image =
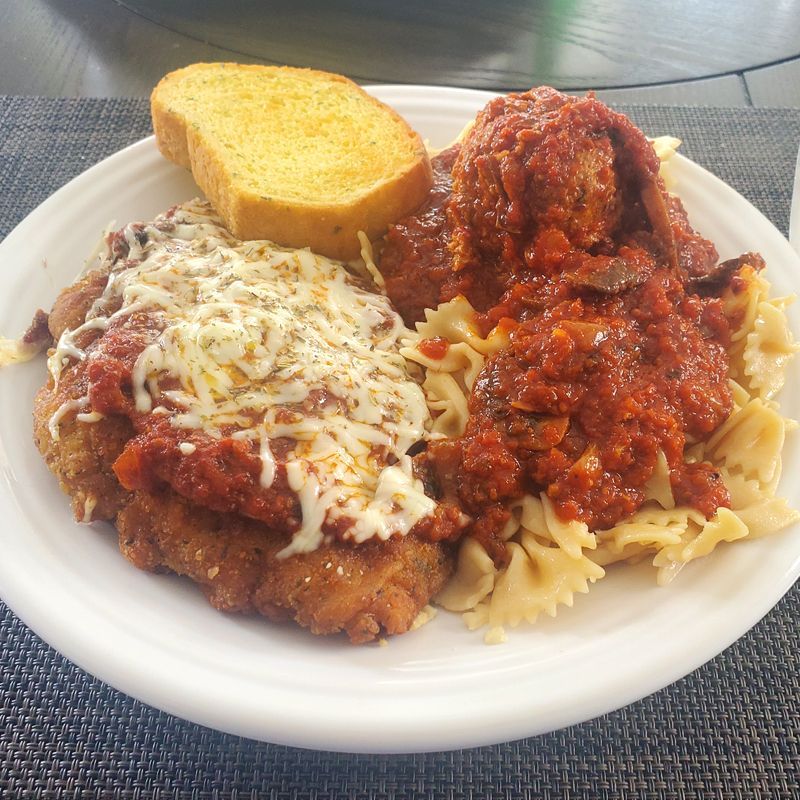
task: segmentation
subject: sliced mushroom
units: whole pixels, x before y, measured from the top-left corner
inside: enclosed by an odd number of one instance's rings
[[[641,198],[653,231],[661,247],[664,257],[671,269],[678,269],[678,258],[677,247],[663,187],[657,176],[648,175],[644,180],[641,191]]]
[[[517,400],[511,402],[511,407],[517,410],[526,412],[525,417],[519,417],[515,420],[516,424],[522,423],[525,427],[524,445],[531,450],[547,450],[558,445],[563,439],[569,429],[570,421],[568,416],[554,416],[528,413],[533,409],[523,401]]]
[[[688,286],[691,290],[699,292],[718,291],[728,285],[734,275],[745,266],[749,266],[759,272],[766,266],[762,256],[757,253],[748,252],[737,257],[716,264],[706,274],[695,276],[688,282]]]
[[[613,295],[632,288],[642,283],[648,276],[635,266],[619,256],[591,256],[587,254],[582,256],[578,268],[564,272],[564,279],[578,290],[595,292],[606,295]]]

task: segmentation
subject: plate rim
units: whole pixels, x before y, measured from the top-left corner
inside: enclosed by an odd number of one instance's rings
[[[420,752],[482,745],[534,735],[590,719],[636,701],[676,681],[717,655],[752,628],[786,593],[800,574],[800,549],[791,568],[785,571],[782,582],[757,607],[751,607],[746,623],[732,637],[720,636],[721,646],[714,645],[710,651],[687,656],[672,669],[666,679],[653,677],[640,683],[621,698],[590,701],[568,714],[555,712],[559,723],[551,725],[552,713],[539,718],[540,724],[516,721],[516,726],[495,721],[482,736],[470,736],[462,730],[428,738],[427,744],[420,743],[415,726],[418,720],[406,719],[386,741],[376,742],[374,730],[355,735],[342,747],[337,747],[335,726],[311,734],[301,729],[282,736],[267,735],[257,724],[230,724],[230,720],[212,712],[199,713],[196,707],[148,686],[141,686],[139,671],[127,669],[119,662],[109,669],[97,669],[95,662],[79,653],[60,633],[54,634],[47,622],[47,610],[34,603],[34,610],[18,601],[25,591],[17,575],[11,575],[5,559],[0,560],[0,576],[3,586],[2,595],[13,612],[47,642],[60,641],[62,646],[53,645],[72,662],[119,690],[155,707],[207,726],[265,741],[276,741],[287,745],[348,752]],[[102,160],[71,180],[55,192],[21,221],[0,244],[0,258],[19,239],[29,235],[29,228],[35,228],[39,216],[50,213],[66,196],[92,182],[97,175],[125,158],[148,157],[155,148],[151,136],[133,143]],[[365,87],[377,93],[383,90],[389,95],[413,95],[414,91],[440,96],[456,91],[461,99],[475,101],[497,93],[444,87],[378,85]],[[783,240],[795,271],[800,273],[800,260],[774,225],[757,209],[730,186],[694,162],[679,155],[680,163],[686,163],[714,185],[736,196]],[[9,461],[0,436],[0,474]],[[0,490],[0,508],[8,499],[6,481]],[[12,585],[11,597],[5,589]],[[11,490],[12,505],[16,498]]]

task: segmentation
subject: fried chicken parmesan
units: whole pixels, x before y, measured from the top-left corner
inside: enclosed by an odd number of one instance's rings
[[[365,279],[308,251],[282,250],[267,242],[242,242],[232,238],[206,203],[196,201],[175,207],[150,223],[133,223],[107,238],[107,253],[57,299],[48,321],[54,344],[48,360],[50,379],[35,398],[35,441],[82,521],[109,520],[116,524],[121,552],[138,568],[182,574],[198,583],[214,607],[225,611],[257,612],[273,620],[290,618],[319,635],[343,631],[356,643],[407,631],[431,597],[442,588],[453,569],[452,543],[463,524],[459,510],[437,501],[428,477],[421,472],[408,450],[424,439],[429,415],[423,394],[398,352],[400,337],[410,334],[384,296],[371,291]]]

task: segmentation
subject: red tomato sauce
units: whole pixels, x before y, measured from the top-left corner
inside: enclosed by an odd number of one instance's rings
[[[102,336],[96,337],[87,349],[86,389],[92,410],[105,414],[127,416],[136,431],[112,466],[121,485],[127,489],[156,493],[168,486],[191,502],[219,512],[238,513],[263,522],[271,528],[289,534],[300,528],[302,514],[297,495],[289,486],[285,465],[296,442],[288,437],[270,439],[270,449],[276,464],[275,478],[268,488],[261,484],[262,462],[257,441],[232,437],[238,428],[222,428],[213,435],[202,429],[176,427],[171,417],[180,411],[165,396],[160,399],[161,413],[137,411],[133,394],[133,370],[140,353],[160,335],[163,324],[157,314],[136,313],[113,320]],[[430,541],[457,539],[463,528],[460,509],[444,502],[412,528],[414,534]],[[323,389],[311,389],[302,405],[303,412],[311,416],[337,399]],[[354,522],[345,516],[332,523],[327,521],[322,525],[323,534],[345,540]],[[431,357],[443,358],[449,346],[445,340],[431,339],[428,347]],[[180,388],[176,379],[161,378],[160,389]]]
[[[469,397],[469,422],[462,438],[429,444],[426,457],[442,497],[458,502],[473,517],[472,532],[499,558],[503,551],[497,535],[508,518],[507,504],[527,493],[547,492],[561,518],[584,520],[593,530],[611,527],[641,507],[660,451],[666,455],[675,502],[697,508],[707,516],[731,502],[722,480],[710,463],[684,463],[685,444],[706,438],[731,414],[732,402],[728,381],[729,326],[716,293],[731,274],[718,264],[715,247],[692,230],[680,201],[666,194],[653,148],[633,123],[591,98],[570,98],[549,88],[492,100],[463,142],[434,158],[435,185],[426,205],[391,229],[380,261],[389,295],[409,325],[423,318],[423,310],[464,294],[478,312],[476,322],[485,333],[506,317],[514,322],[509,346],[487,359]]]
[[[442,337],[434,337],[423,339],[418,343],[417,348],[420,352],[430,358],[437,360],[443,359],[447,354],[450,346],[448,340]]]

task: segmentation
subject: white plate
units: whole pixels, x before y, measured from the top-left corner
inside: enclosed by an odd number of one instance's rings
[[[0,370],[0,594],[23,620],[66,657],[113,686],[156,707],[207,726],[258,739],[312,748],[369,752],[425,751],[497,743],[569,725],[621,707],[678,679],[734,642],[776,603],[800,573],[800,529],[789,530],[768,539],[721,547],[710,557],[688,565],[669,588],[656,588],[651,567],[618,567],[556,618],[512,631],[505,646],[484,646],[481,633],[468,633],[459,616],[441,612],[431,624],[382,646],[353,647],[338,639],[320,639],[294,627],[217,613],[188,580],[139,572],[120,556],[110,527],[78,525],[31,441],[31,400],[45,373],[44,360]],[[52,196],[16,228],[0,246],[3,289],[0,299],[0,331],[7,336],[23,332],[37,306],[48,308],[60,288],[71,281],[107,223],[146,219],[198,192],[186,172],[162,160],[150,138],[124,150],[84,173]],[[676,159],[675,172],[694,225],[717,243],[723,258],[753,249],[764,254],[777,293],[791,292],[798,282],[800,261],[774,227],[732,189],[686,159]],[[482,92],[422,87],[373,87],[374,93],[397,108],[435,146],[445,145],[490,95]],[[782,494],[800,501],[800,453],[795,440],[787,444]],[[800,396],[784,396],[784,412],[799,416]],[[788,384],[797,386],[800,363],[793,364]]]

